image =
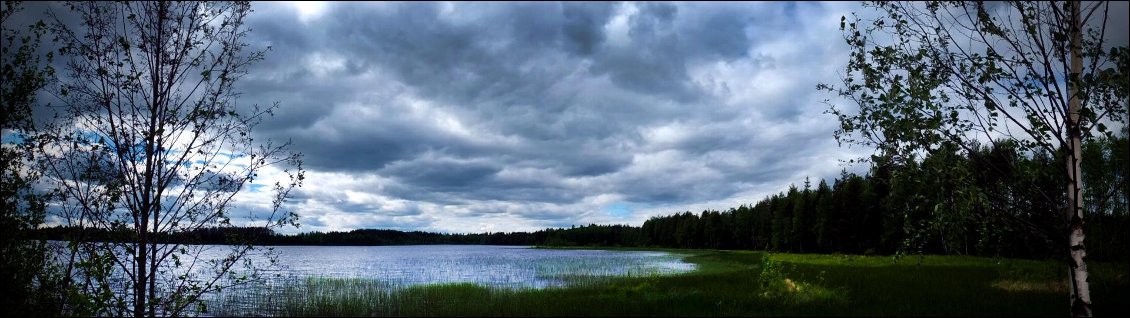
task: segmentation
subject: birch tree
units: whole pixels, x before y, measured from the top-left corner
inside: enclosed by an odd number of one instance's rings
[[[99,298],[99,306],[70,312],[134,316],[179,315],[202,308],[205,294],[248,281],[260,273],[252,255],[260,252],[248,242],[222,247],[181,244],[160,239],[204,228],[254,224],[268,229],[295,224],[296,215],[285,208],[286,197],[304,179],[299,155],[289,151],[286,143],[261,142],[252,138],[252,128],[277,107],[240,107],[233,84],[246,74],[249,65],[264,58],[264,52],[248,49],[244,19],[251,11],[249,2],[78,2],[66,4],[73,19],[56,17],[52,28],[65,68],[57,94],[63,102],[56,119],[38,139],[42,168],[56,194],[50,210],[64,225],[109,230],[120,235],[109,242],[86,242],[71,244],[67,270],[81,291],[78,296]],[[237,205],[236,195],[249,184],[266,180],[258,174],[273,171],[273,192],[261,206]]]
[[[1061,248],[1069,258],[1072,315],[1089,317],[1091,309],[1086,256],[1080,161],[1083,141],[1098,134],[1112,135],[1109,124],[1125,125],[1127,117],[1127,47],[1111,47],[1106,27],[1110,13],[1109,2],[1066,2],[929,2],[923,3],[879,2],[865,4],[881,13],[876,19],[842,18],[841,29],[852,52],[839,84],[820,84],[818,88],[843,98],[850,107],[831,104],[830,112],[840,119],[841,127],[835,134],[839,142],[874,146],[881,155],[907,161],[939,149],[945,142],[955,142],[971,154],[970,141],[1014,140],[1023,152],[1038,149],[1059,155],[1059,166],[1066,181],[1062,193],[1046,193],[1063,202],[1064,231]]]

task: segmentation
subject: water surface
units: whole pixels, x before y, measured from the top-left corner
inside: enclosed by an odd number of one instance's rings
[[[673,274],[694,270],[694,265],[681,260],[682,256],[664,252],[644,251],[537,249],[520,246],[445,245],[414,245],[410,246],[283,246],[275,247],[282,272],[293,277],[359,278],[379,280],[398,285],[409,285],[451,283],[474,283],[494,287],[540,288],[565,285],[569,278],[576,277]]]
[[[190,309],[190,315],[270,315],[279,313],[282,299],[315,292],[306,283],[311,279],[342,279],[353,282],[364,281],[362,291],[372,286],[378,286],[386,292],[415,285],[470,283],[496,288],[545,288],[565,286],[579,282],[602,283],[604,278],[619,276],[643,276],[675,274],[694,270],[694,264],[682,261],[683,255],[654,251],[632,251],[553,249],[539,249],[523,246],[446,245],[412,245],[404,246],[269,246],[277,262],[272,264],[263,253],[253,253],[247,258],[266,273],[261,279],[233,285],[231,280],[222,280],[219,285],[228,286],[218,293],[208,293],[201,296],[211,310],[206,313]],[[196,272],[195,280],[201,282],[215,276],[210,266],[199,266],[192,268],[171,268],[163,272],[158,288],[177,285],[176,277],[187,272]],[[200,262],[221,259],[231,251],[231,246],[211,245],[187,245],[183,248],[200,252]],[[110,283],[128,300],[130,292],[126,287],[127,277],[117,268]],[[229,273],[234,277],[242,276],[238,266]],[[349,293],[351,289],[333,291]]]

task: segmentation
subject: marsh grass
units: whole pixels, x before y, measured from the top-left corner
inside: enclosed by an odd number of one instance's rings
[[[697,268],[684,274],[636,273],[618,277],[578,274],[553,276],[566,284],[542,288],[520,287],[491,287],[470,283],[400,286],[369,279],[311,278],[284,282],[254,295],[251,301],[261,303],[254,315],[319,316],[771,316],[781,315],[828,316],[1061,316],[1067,314],[1066,271],[1059,262],[952,256],[914,256],[899,258],[872,256],[782,254],[738,251],[664,250],[682,255]],[[1127,313],[1128,286],[1126,264],[1091,264],[1091,278],[1096,314],[1111,315]]]

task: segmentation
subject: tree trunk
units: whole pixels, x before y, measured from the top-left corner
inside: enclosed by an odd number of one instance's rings
[[[1069,142],[1067,162],[1067,196],[1069,207],[1070,232],[1068,237],[1070,258],[1071,298],[1071,311],[1074,317],[1090,317],[1092,314],[1087,267],[1085,263],[1086,252],[1084,242],[1085,235],[1084,230],[1081,182],[1081,152],[1082,144],[1081,140],[1080,117],[1079,83],[1082,70],[1082,62],[1080,54],[1081,46],[1081,3],[1077,1],[1071,1],[1071,27],[1070,62],[1071,66],[1068,118],[1067,126],[1069,138]]]
[[[144,317],[146,312],[145,307],[147,296],[147,286],[146,282],[148,278],[147,268],[148,264],[147,256],[148,256],[146,249],[148,246],[146,241],[145,228],[141,228],[139,235],[139,241],[136,245],[137,249],[135,252],[137,256],[136,261],[137,270],[135,280],[134,311],[134,317]]]

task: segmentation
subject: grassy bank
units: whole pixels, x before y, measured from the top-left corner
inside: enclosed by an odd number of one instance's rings
[[[910,256],[895,260],[891,257],[790,254],[767,254],[756,251],[675,251],[687,255],[686,260],[697,264],[698,270],[680,275],[612,278],[578,277],[572,287],[541,289],[500,289],[467,284],[438,285],[392,288],[380,282],[358,279],[311,279],[283,284],[277,298],[260,300],[279,305],[277,314],[311,316],[751,316],[776,315],[834,316],[855,315],[871,316],[900,315],[986,315],[1061,316],[1067,314],[1066,269],[1055,262],[951,256]],[[1128,313],[1126,300],[1130,293],[1126,264],[1093,264],[1091,280],[1096,316]]]

